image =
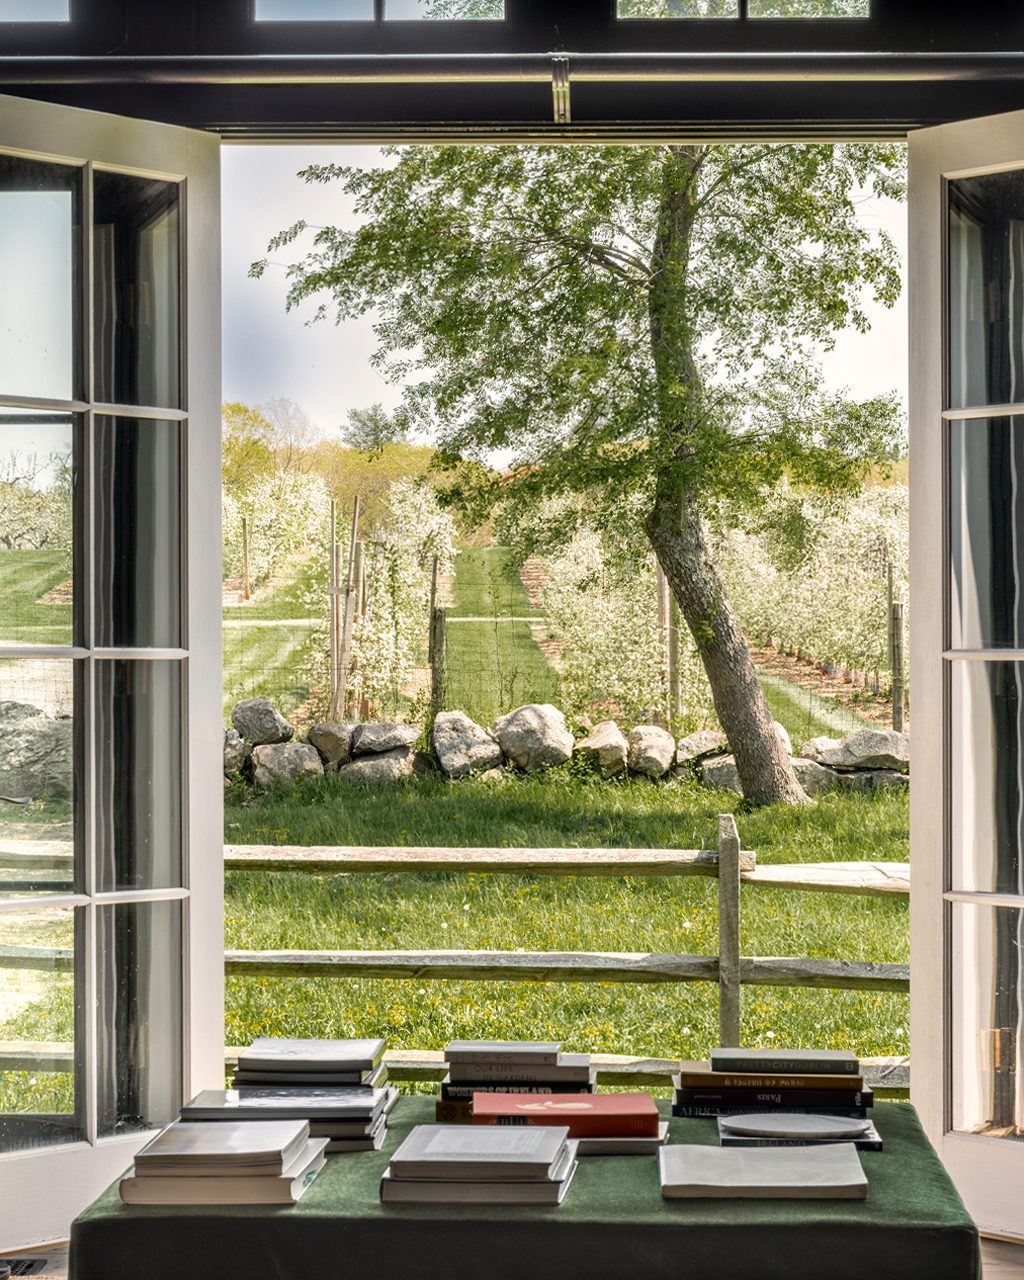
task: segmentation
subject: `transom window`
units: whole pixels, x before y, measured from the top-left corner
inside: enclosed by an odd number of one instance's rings
[[[255,21],[295,22],[312,21],[393,21],[424,20],[453,21],[466,20],[499,21],[505,19],[504,0],[254,0],[253,15]]]
[[[870,17],[870,0],[617,0],[617,17],[623,19],[865,19]]]

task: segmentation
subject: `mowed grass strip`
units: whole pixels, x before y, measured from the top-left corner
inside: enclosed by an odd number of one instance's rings
[[[483,548],[465,548],[460,550],[456,558],[452,604],[450,610],[451,616],[486,617],[502,616],[519,617],[539,614],[540,610],[532,607],[520,578],[511,548],[498,546]]]
[[[391,874],[330,876],[233,872],[227,876],[226,944],[233,949],[402,949],[601,950],[714,955],[717,949],[716,882],[712,879]],[[452,1036],[558,1038],[574,1049],[702,1057],[717,1040],[717,995],[713,984],[470,983],[463,981],[232,978],[227,983],[227,1042],[241,1044],[259,1033],[341,1037],[371,1030],[401,1048],[439,1048]],[[331,783],[256,801],[237,788],[229,793],[227,837],[230,843],[418,844],[531,846],[714,847],[717,812],[737,807],[735,798],[711,793],[690,782],[606,784],[564,771],[529,779],[449,784],[437,778],[383,792]],[[906,901],[748,888],[743,890],[743,953],[902,961],[907,957]],[[767,862],[905,859],[908,825],[906,796],[827,797],[808,809],[772,808],[738,816],[743,842]],[[849,1047],[862,1054],[907,1052],[907,997],[873,993],[744,988],[744,1043]]]
[[[0,552],[0,638],[26,644],[69,644],[71,640],[72,611],[70,603],[41,603],[42,597],[71,578],[71,556],[61,551],[20,549]]]

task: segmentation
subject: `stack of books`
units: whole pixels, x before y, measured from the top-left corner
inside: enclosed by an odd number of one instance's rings
[[[461,1125],[422,1125],[416,1126],[394,1154],[380,1182],[380,1200],[385,1204],[474,1204],[559,1205],[563,1200],[577,1168],[576,1147],[565,1127],[469,1127]]]
[[[570,1139],[578,1140],[578,1155],[611,1154],[654,1154],[667,1139],[669,1123],[662,1121],[652,1095],[643,1093],[602,1095],[566,1094],[544,1097],[533,1094],[510,1093],[506,1094],[478,1093],[473,1098],[473,1120],[475,1124],[524,1127],[567,1126]]]
[[[665,1147],[660,1154],[660,1173],[663,1198],[816,1199],[865,1199],[868,1193],[867,1180],[853,1144],[845,1143],[833,1147],[778,1151],[736,1151],[696,1144],[677,1144]]]
[[[882,1150],[881,1141],[867,1114],[874,1101],[871,1089],[865,1087],[858,1057],[845,1051],[720,1049],[713,1052],[710,1062],[684,1063],[674,1082],[676,1087],[673,1115],[688,1117],[718,1117],[723,1145],[805,1145],[820,1141],[853,1140],[861,1150]],[[810,1116],[834,1120],[836,1131],[849,1130],[845,1139],[817,1137],[795,1117]],[[729,1123],[769,1115],[794,1117],[789,1133],[781,1121],[774,1122],[775,1133],[755,1132],[757,1125]],[[856,1133],[839,1121],[859,1122]]]
[[[398,1098],[397,1088],[368,1089],[348,1086],[327,1086],[296,1089],[253,1086],[238,1090],[207,1090],[200,1093],[181,1109],[181,1119],[192,1122],[299,1120],[308,1122],[310,1137],[327,1139],[327,1154],[347,1153],[380,1149],[386,1136],[387,1117]]]
[[[496,1041],[454,1040],[446,1046],[444,1057],[449,1070],[442,1083],[441,1096],[436,1105],[436,1119],[443,1123],[466,1123],[473,1119],[473,1098],[475,1094],[590,1094],[596,1091],[596,1074],[590,1063],[590,1054],[564,1054],[560,1042]]]
[[[121,1202],[132,1205],[224,1204],[293,1204],[301,1197],[325,1163],[326,1138],[312,1139],[305,1121],[230,1122],[217,1125],[177,1121],[169,1125],[136,1154],[133,1170],[123,1177],[119,1186]]]
[[[384,1039],[297,1039],[260,1037],[248,1048],[240,1051],[233,1081],[236,1090],[251,1087],[306,1088],[330,1085],[369,1089],[378,1088],[387,1080],[387,1071],[382,1061],[385,1048]]]
[[[386,1086],[387,1072],[382,1060],[386,1044],[382,1038],[325,1040],[261,1037],[239,1053],[232,1089],[202,1093],[184,1108],[181,1117],[196,1120],[245,1119],[302,1119],[309,1122],[312,1136],[329,1138],[329,1154],[379,1149],[385,1140],[387,1116],[397,1101],[398,1089]]]

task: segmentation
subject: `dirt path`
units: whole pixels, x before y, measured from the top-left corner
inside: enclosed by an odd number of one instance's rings
[[[858,688],[839,677],[829,676],[821,672],[808,660],[798,659],[772,649],[752,650],[752,657],[758,669],[810,692],[822,700],[823,705],[831,704],[842,711],[879,727],[892,728],[892,706],[888,698],[862,687]],[[905,730],[909,733],[909,716],[905,723]]]

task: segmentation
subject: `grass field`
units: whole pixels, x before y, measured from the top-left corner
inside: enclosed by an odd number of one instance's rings
[[[446,707],[462,710],[481,723],[490,724],[501,713],[528,702],[551,702],[557,705],[561,698],[559,677],[533,639],[528,622],[493,619],[519,619],[539,616],[539,611],[531,606],[508,548],[498,547],[461,550],[458,556],[446,640]]]
[[[9,642],[29,644],[71,644],[71,603],[42,603],[41,598],[71,578],[70,556],[60,551],[13,550],[0,552],[0,639]]]
[[[715,882],[697,879],[443,875],[317,876],[233,873],[227,876],[226,945],[235,948],[470,948],[638,951],[714,954],[716,946]],[[634,780],[608,785],[565,771],[531,779],[511,777],[499,783],[427,781],[383,793],[331,784],[258,801],[239,788],[228,793],[227,838],[230,843],[679,846],[713,846],[717,814],[735,803],[685,780],[662,786]],[[456,1035],[564,1039],[569,1048],[700,1057],[714,1044],[717,1028],[717,995],[711,985],[561,984],[269,979],[229,979],[227,986],[227,1039],[238,1044],[257,1034],[338,1035],[379,1032],[397,1047],[437,1048]],[[898,961],[907,959],[906,902],[754,889],[743,889],[743,951],[749,955],[793,955]],[[908,821],[906,796],[828,797],[807,810],[767,809],[739,816],[742,840],[767,862],[906,858]],[[889,994],[744,988],[744,1043],[848,1046],[862,1054],[907,1052],[908,998]]]

